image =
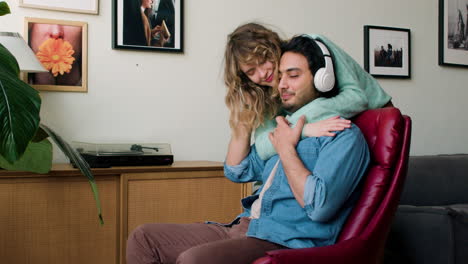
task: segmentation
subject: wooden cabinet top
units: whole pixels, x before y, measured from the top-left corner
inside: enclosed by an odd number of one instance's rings
[[[205,161],[175,161],[172,165],[164,166],[129,166],[121,167],[99,168],[93,168],[92,171],[95,176],[104,175],[116,175],[126,173],[136,173],[157,172],[190,171],[208,171],[223,170],[223,162]],[[33,177],[56,176],[72,176],[81,175],[80,171],[72,166],[71,164],[54,164],[50,172],[46,174],[38,174],[22,171],[9,171],[0,169],[0,178],[21,177]]]

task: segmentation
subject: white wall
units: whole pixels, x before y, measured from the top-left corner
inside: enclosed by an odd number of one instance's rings
[[[363,61],[363,25],[374,25],[407,28],[411,29],[412,55],[412,78],[408,80],[379,79],[382,86],[393,98],[394,104],[413,119],[412,155],[468,152],[468,123],[464,112],[468,95],[468,79],[467,68],[438,67],[438,32],[438,0],[395,0],[390,2],[381,0],[359,0],[351,1],[333,0],[321,1],[299,0],[280,1],[276,0],[240,0],[234,1],[212,0],[185,1],[184,54],[115,50],[111,49],[112,5],[111,0],[100,0],[99,16],[51,11],[18,7],[18,0],[8,0],[13,14],[0,18],[0,31],[23,31],[24,16],[82,21],[89,23],[89,72],[88,93],[43,92],[42,122],[49,125],[69,141],[102,142],[171,142],[176,160],[223,160],[229,138],[228,112],[224,104],[225,89],[222,78],[222,58],[226,37],[238,24],[253,21],[271,24],[287,38],[297,33],[319,33],[327,36],[343,48],[362,65]],[[59,151],[55,151],[55,162],[67,161]]]

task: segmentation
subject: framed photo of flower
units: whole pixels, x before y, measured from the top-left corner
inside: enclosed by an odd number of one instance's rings
[[[364,67],[373,77],[402,78],[411,78],[411,60],[410,29],[365,25],[364,28]]]
[[[33,18],[26,17],[25,20],[25,38],[28,44],[44,67],[49,72],[43,73],[28,73],[25,81],[37,90],[48,91],[87,92],[87,23],[83,22]]]
[[[439,65],[468,67],[468,0],[439,0]]]
[[[172,52],[183,53],[183,0],[113,0],[113,40],[112,47],[115,49],[125,49],[155,51]]]
[[[92,14],[98,14],[99,0],[78,0],[80,1],[72,0],[59,0],[61,1],[55,0],[19,0],[19,6],[24,7],[41,9],[61,11],[70,12]]]

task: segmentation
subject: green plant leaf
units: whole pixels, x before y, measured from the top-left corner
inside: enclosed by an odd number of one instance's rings
[[[32,140],[34,142],[39,142],[47,138],[48,136],[48,134],[40,127],[39,127],[35,135]]]
[[[62,138],[51,129],[44,124],[40,124],[40,128],[44,130],[57,145],[76,167],[80,170],[83,175],[87,177],[93,193],[96,203],[100,224],[103,225],[104,223],[101,210],[101,206],[99,196],[97,185],[88,163],[84,160],[78,152],[73,148]]]
[[[17,63],[13,56],[0,44],[0,155],[4,157],[8,162],[12,163],[19,159],[26,149],[27,146],[36,133],[40,120],[39,113],[41,104],[41,100],[37,91],[30,86],[19,79],[17,68]],[[16,64],[16,68],[11,67]]]
[[[38,92],[22,81],[15,77],[4,72],[0,72],[0,154],[11,163],[19,159],[24,152],[29,142],[35,134],[39,124],[40,119],[39,114],[41,102]]]
[[[0,167],[8,170],[21,171],[28,171],[38,173],[46,173],[50,171],[52,164],[52,145],[48,139],[44,139],[43,141],[35,143],[36,142],[31,142],[27,147],[25,152],[21,158],[12,164],[8,162],[0,155]]]
[[[15,76],[19,76],[20,71],[19,66],[16,59],[15,58],[1,43],[0,46],[0,70],[8,72],[14,75]]]
[[[8,4],[5,2],[0,2],[0,16],[7,15],[5,14],[10,14],[10,10]]]

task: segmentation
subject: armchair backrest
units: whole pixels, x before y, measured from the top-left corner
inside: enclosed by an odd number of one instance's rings
[[[411,132],[411,119],[407,116],[403,116],[397,108],[392,107],[380,108],[382,109],[367,110],[353,119],[353,121],[361,130],[365,137],[370,149],[371,157],[371,162],[368,169],[366,177],[363,183],[362,193],[356,205],[347,220],[341,232],[337,242],[360,236],[366,239],[370,239],[375,240],[375,243],[385,243],[385,239],[388,234],[391,224],[392,219],[397,208],[407,170]]]
[[[328,246],[296,249],[287,249],[268,251],[265,256],[256,260],[254,264],[292,263],[303,264],[318,264],[325,263],[329,264],[348,263],[373,264],[380,263],[383,258],[384,247],[391,225],[392,220],[398,205],[407,171],[411,133],[411,119],[407,116],[401,115],[399,109],[392,107],[368,110],[353,118],[353,122],[360,128],[369,146],[371,155],[371,162],[365,176],[360,197],[344,226],[336,244]]]

